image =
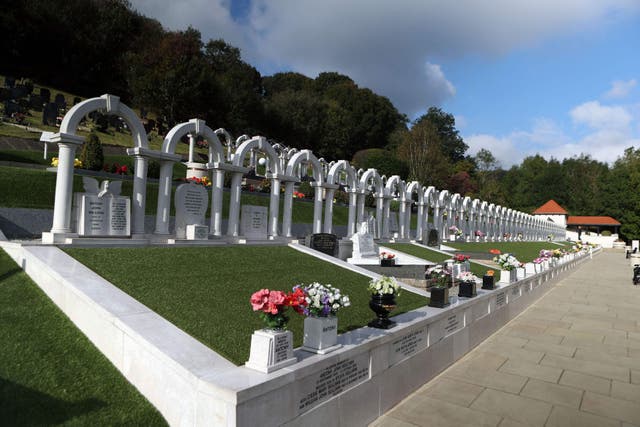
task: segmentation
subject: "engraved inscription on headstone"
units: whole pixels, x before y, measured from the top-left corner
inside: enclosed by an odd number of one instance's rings
[[[445,336],[450,335],[463,327],[462,314],[452,314],[446,318],[445,328],[444,326]]]
[[[389,361],[390,367],[420,351],[427,347],[427,328],[423,327],[403,336],[392,342],[390,348]]]
[[[343,392],[356,385],[363,382],[369,378],[369,362],[368,353],[357,356],[352,359],[345,359],[330,365],[318,372],[303,379],[298,383],[299,393],[298,409],[301,414],[318,405],[324,401]]]
[[[241,217],[240,234],[248,239],[263,240],[268,239],[268,208],[264,206],[243,205],[241,208]]]
[[[287,335],[279,335],[275,337],[275,352],[274,350],[275,358],[274,363],[280,363],[288,358],[288,351],[289,341]]]
[[[111,205],[110,214],[110,226],[109,235],[125,235],[129,234],[128,228],[129,228],[128,214],[129,210],[129,198],[110,198]]]
[[[317,233],[310,236],[310,246],[311,248],[332,256],[336,256],[338,252],[338,239],[335,234],[325,233]]]
[[[80,236],[130,236],[130,201],[129,197],[120,196],[121,181],[111,182],[105,179],[100,186],[96,179],[88,177],[83,177],[83,185],[86,193],[74,193],[74,205],[77,210],[77,231]]]

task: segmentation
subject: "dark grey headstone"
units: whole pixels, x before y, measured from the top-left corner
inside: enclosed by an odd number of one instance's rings
[[[427,245],[433,247],[438,246],[439,243],[438,234],[437,230],[433,229],[432,228],[429,232]]]
[[[6,88],[0,88],[0,102],[3,102],[9,100],[11,96],[10,90]]]
[[[55,97],[54,103],[55,102],[58,106],[58,108],[62,109],[66,109],[66,100],[63,94],[58,93]]]
[[[147,117],[148,112],[147,111],[143,106],[140,110],[140,118],[144,119],[148,118]]]
[[[5,87],[8,88],[13,88],[15,85],[15,78],[7,76],[5,78]]]
[[[31,94],[29,98],[29,107],[34,110],[39,112],[43,110],[43,101],[41,96],[36,94]]]
[[[81,98],[79,97],[74,97],[73,100],[73,105],[75,105],[81,102]]]
[[[156,123],[155,122],[153,119],[147,119],[147,120],[143,122],[143,125],[147,134],[149,134],[154,128]]]
[[[45,107],[43,111],[43,122],[42,120],[43,125],[55,126],[58,114],[58,104],[50,102]]]
[[[325,233],[315,233],[310,236],[310,246],[311,248],[326,254],[333,256],[337,256],[338,252],[338,239],[335,234]]]
[[[44,88],[40,88],[40,95],[42,98],[44,103],[49,103],[51,99],[51,93],[49,89]]]

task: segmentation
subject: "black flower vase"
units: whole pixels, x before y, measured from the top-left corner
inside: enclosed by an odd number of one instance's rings
[[[377,318],[368,323],[368,326],[381,329],[388,329],[395,326],[395,322],[389,320],[389,314],[396,306],[394,294],[373,294],[370,302],[369,303],[370,308],[377,314]]]

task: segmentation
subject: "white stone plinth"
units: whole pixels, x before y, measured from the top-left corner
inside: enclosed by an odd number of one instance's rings
[[[293,355],[293,347],[292,343],[293,335],[291,331],[263,329],[254,332],[251,339],[250,359],[245,365],[246,367],[266,373],[272,372],[290,365],[298,361]]]
[[[335,316],[319,317],[311,316],[304,319],[304,327],[303,350],[319,354],[327,354],[342,347],[342,345],[337,343],[337,330],[338,318]]]
[[[186,225],[186,240],[208,240],[208,233],[209,227],[204,225],[192,224]]]

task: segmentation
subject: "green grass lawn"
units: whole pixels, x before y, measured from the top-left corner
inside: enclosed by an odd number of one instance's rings
[[[427,248],[407,243],[386,243],[382,245],[393,249],[436,263],[441,263],[447,260],[451,259],[452,255],[447,255]],[[489,268],[471,261],[471,271],[476,275],[480,277],[486,273]]]
[[[558,246],[548,242],[480,242],[469,243],[447,243],[447,245],[461,251],[480,252],[488,253],[489,249],[497,249],[504,253],[511,253],[521,262],[530,262],[539,256],[540,249],[551,249],[558,248]]]
[[[273,247],[231,246],[198,248],[137,248],[65,249],[68,253],[112,283],[180,328],[234,363],[240,365],[248,360],[251,334],[264,326],[257,313],[252,311],[249,301],[252,293],[263,288],[289,291],[295,284],[317,282],[334,285],[351,298],[352,305],[339,312],[339,333],[365,326],[375,316],[368,306],[370,295],[366,289],[369,278],[283,246]],[[393,315],[427,305],[428,299],[405,290],[397,299],[398,306]],[[291,312],[289,328],[294,334],[294,346],[301,346],[303,334],[303,317]]]
[[[167,425],[161,415],[117,370],[88,340],[30,279],[6,253],[0,249],[0,353],[0,424],[9,426],[35,425]]]

